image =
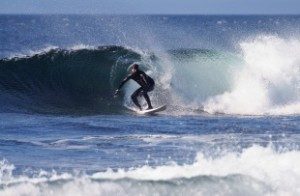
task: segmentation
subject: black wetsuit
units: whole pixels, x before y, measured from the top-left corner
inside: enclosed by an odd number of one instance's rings
[[[119,89],[129,80],[131,79],[137,82],[141,87],[136,90],[131,96],[132,99],[136,106],[140,108],[141,110],[141,107],[137,99],[137,98],[139,95],[143,95],[148,105],[148,108],[151,109],[152,107],[150,99],[147,93],[148,92],[152,91],[154,89],[155,83],[153,79],[144,72],[140,70],[137,70],[137,71],[131,74],[124,79],[121,83],[119,87]]]

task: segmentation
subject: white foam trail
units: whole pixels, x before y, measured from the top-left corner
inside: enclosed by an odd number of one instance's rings
[[[219,112],[233,114],[249,114],[253,115],[268,114],[283,115],[296,114],[300,114],[300,40],[296,39],[284,39],[273,36],[260,36],[251,41],[247,41],[240,44],[245,62],[243,68],[235,72],[234,77],[233,89],[217,96],[208,99],[204,104],[205,110],[212,113]]]
[[[155,167],[145,166],[137,168],[132,168],[128,170],[120,169],[116,171],[109,169],[107,171],[95,173],[91,175],[61,174],[54,172],[43,172],[33,177],[12,175],[13,165],[2,162],[0,172],[0,195],[6,196],[17,195],[106,195],[197,195],[273,195],[300,195],[300,151],[275,152],[271,147],[253,146],[240,153],[227,153],[222,156],[215,158],[210,158],[206,157],[201,153],[198,154],[193,164],[187,165],[179,165],[174,163],[169,165]]]

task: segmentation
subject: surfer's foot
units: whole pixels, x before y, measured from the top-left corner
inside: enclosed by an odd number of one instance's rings
[[[154,107],[150,106],[146,109],[148,110],[153,109],[153,108]]]

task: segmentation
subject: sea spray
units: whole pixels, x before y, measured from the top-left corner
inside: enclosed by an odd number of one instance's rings
[[[229,90],[217,96],[209,98],[204,104],[205,110],[212,113],[219,112],[230,114],[249,114],[253,115],[268,114],[300,114],[300,68],[300,41],[296,39],[285,39],[274,36],[260,36],[252,40],[242,42],[240,45],[242,51],[242,55],[245,62],[242,68],[236,71],[233,76],[234,80],[232,90]]]

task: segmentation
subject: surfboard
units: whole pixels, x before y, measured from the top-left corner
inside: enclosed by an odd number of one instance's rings
[[[162,111],[166,109],[166,105],[163,105],[152,109],[139,111],[140,110],[135,111],[139,114],[145,115],[150,114],[154,114],[154,113]]]

